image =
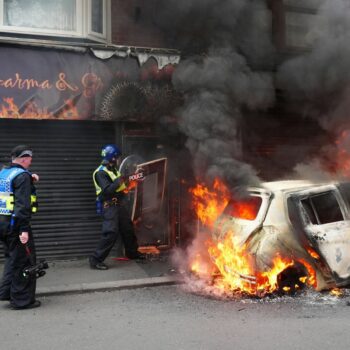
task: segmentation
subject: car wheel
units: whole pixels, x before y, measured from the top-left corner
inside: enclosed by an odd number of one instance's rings
[[[278,290],[279,294],[294,294],[302,290],[306,287],[306,278],[308,275],[306,268],[300,263],[297,263],[292,266],[288,267],[277,276]]]

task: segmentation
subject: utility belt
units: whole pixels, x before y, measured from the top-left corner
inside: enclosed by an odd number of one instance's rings
[[[98,197],[97,196],[96,203],[96,212],[98,215],[102,215],[103,213],[103,209],[107,209],[107,208],[120,206],[122,202],[120,197],[114,197],[110,199],[106,200],[102,200]]]
[[[111,207],[119,206],[120,204],[120,199],[116,198],[111,198],[113,199],[103,201],[103,208],[105,209]]]

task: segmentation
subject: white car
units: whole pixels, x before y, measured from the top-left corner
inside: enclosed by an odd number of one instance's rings
[[[234,232],[235,238],[239,245],[244,246],[253,262],[255,272],[249,276],[241,275],[248,283],[254,283],[259,272],[269,271],[273,266],[273,260],[277,255],[298,263],[291,266],[278,283],[294,286],[294,281],[303,275],[308,274],[315,289],[320,290],[349,285],[350,279],[350,183],[339,183],[317,184],[311,182],[294,180],[263,183],[260,188],[249,188],[249,197],[245,201],[249,208],[248,213],[236,206],[237,202],[230,201],[221,217],[217,220],[213,234],[213,238],[217,241],[222,241],[227,232]],[[309,276],[311,270],[314,276]],[[291,276],[289,281],[287,275]]]

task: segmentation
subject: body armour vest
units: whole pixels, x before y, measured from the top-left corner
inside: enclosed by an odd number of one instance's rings
[[[31,176],[30,172],[21,168],[13,167],[8,168],[3,168],[0,172],[0,215],[12,215],[14,211],[14,202],[13,183],[14,179],[19,175],[25,172]],[[34,214],[37,210],[37,203],[36,194],[33,186],[31,197],[31,210]]]
[[[118,170],[115,174],[114,172],[109,170],[106,166],[102,165],[101,165],[94,171],[93,175],[93,179],[96,191],[96,195],[97,197],[101,194],[102,190],[100,186],[97,183],[95,179],[95,176],[98,171],[103,171],[107,173],[110,178],[112,182],[121,177],[121,175],[119,171]],[[127,188],[125,184],[123,183],[116,189],[116,193],[124,191]]]

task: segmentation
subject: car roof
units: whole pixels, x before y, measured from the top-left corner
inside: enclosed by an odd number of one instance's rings
[[[285,180],[281,181],[263,182],[261,185],[263,188],[273,192],[276,191],[283,191],[298,190],[327,185],[333,184],[334,185],[336,183],[319,183],[306,180]]]

